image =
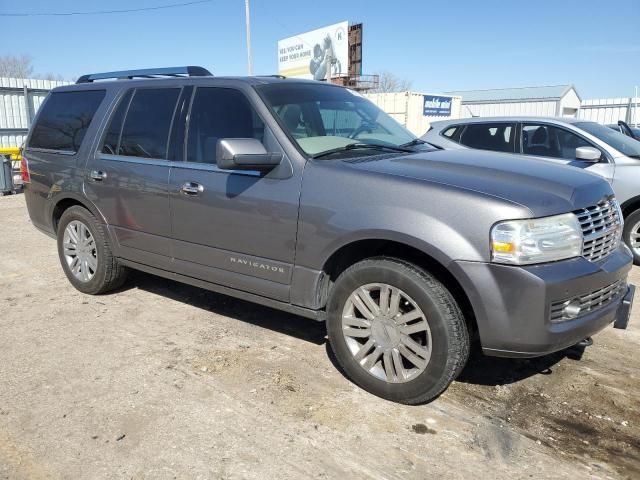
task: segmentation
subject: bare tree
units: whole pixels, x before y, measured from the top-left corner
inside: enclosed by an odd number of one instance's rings
[[[37,78],[54,81],[61,81],[65,79],[59,74],[55,74],[50,72],[43,75],[37,75]]]
[[[377,73],[379,80],[378,87],[372,90],[372,93],[377,93],[398,92],[410,90],[412,85],[412,81],[408,79],[399,77],[396,75],[388,71],[384,71]]]
[[[33,74],[32,58],[28,55],[2,55],[0,58],[0,77],[21,78],[31,78]]]

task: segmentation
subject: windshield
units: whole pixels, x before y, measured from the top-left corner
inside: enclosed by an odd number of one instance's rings
[[[573,124],[577,127],[593,135],[625,155],[629,157],[640,159],[640,142],[615,130],[600,124],[593,122],[580,122]]]
[[[258,85],[257,89],[279,118],[283,126],[302,150],[310,156],[318,156],[335,150],[354,151],[345,149],[350,145],[367,148],[365,143],[378,146],[401,147],[417,140],[415,136],[372,103],[354,91],[321,83],[298,84],[283,84]]]

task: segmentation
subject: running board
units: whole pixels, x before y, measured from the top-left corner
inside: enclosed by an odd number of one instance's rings
[[[148,273],[194,286],[218,293],[279,310],[321,322],[325,321],[327,313],[323,310],[314,310],[287,303],[239,290],[183,275],[168,271],[125,259],[119,258],[118,261],[123,265]]]

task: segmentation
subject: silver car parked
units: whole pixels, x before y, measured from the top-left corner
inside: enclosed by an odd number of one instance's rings
[[[594,122],[570,118],[508,117],[484,117],[482,118],[456,119],[431,123],[431,129],[421,138],[438,147],[446,149],[478,149],[520,154],[513,158],[538,157],[548,161],[577,167],[604,177],[610,182],[620,203],[625,221],[623,236],[625,243],[632,249],[635,263],[640,265],[640,142],[608,127]]]

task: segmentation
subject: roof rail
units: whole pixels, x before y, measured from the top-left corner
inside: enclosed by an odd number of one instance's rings
[[[113,79],[151,78],[159,76],[177,77],[178,76],[213,76],[208,70],[199,66],[185,66],[181,67],[175,67],[155,68],[98,73],[84,75],[78,78],[76,84],[85,83],[90,83],[96,80]]]
[[[267,75],[257,75],[257,77],[266,77],[275,78],[286,79],[287,77],[283,75],[279,74],[269,74]]]

